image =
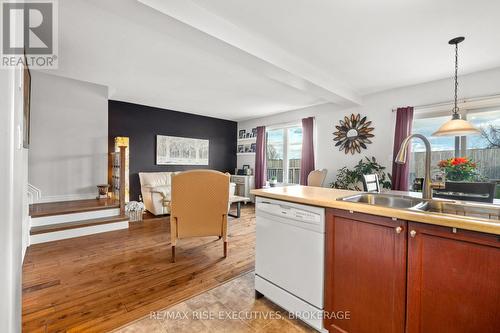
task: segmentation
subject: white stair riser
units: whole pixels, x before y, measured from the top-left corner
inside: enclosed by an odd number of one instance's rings
[[[42,243],[59,240],[77,237],[106,232],[124,229],[128,229],[129,221],[124,221],[122,222],[117,222],[91,226],[72,229],[58,231],[47,233],[32,235],[30,237],[30,245]]]
[[[31,227],[43,226],[47,225],[77,221],[93,219],[107,217],[116,216],[120,214],[119,208],[115,208],[111,209],[107,209],[76,213],[56,215],[40,217],[35,217],[31,218]]]

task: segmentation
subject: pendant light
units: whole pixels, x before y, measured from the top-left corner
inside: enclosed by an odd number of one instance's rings
[[[469,122],[462,119],[459,112],[457,92],[458,94],[458,44],[463,41],[464,41],[465,37],[457,37],[447,42],[451,45],[455,45],[455,84],[454,107],[452,113],[452,119],[443,124],[432,136],[459,136],[479,134],[479,130],[475,127]]]

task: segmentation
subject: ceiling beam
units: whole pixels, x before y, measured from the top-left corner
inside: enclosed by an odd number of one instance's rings
[[[358,94],[341,82],[321,71],[305,61],[286,52],[275,45],[244,30],[188,0],[136,0],[143,4],[226,44],[222,53],[220,46],[213,46],[218,55],[229,59],[240,64],[246,68],[289,86],[327,101],[342,105],[361,105],[361,98]]]

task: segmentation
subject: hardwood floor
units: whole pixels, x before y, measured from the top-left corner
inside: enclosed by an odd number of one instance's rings
[[[255,216],[253,206],[247,205],[242,208],[242,215],[240,219],[229,218],[229,256],[223,260],[223,242],[214,237],[184,239],[177,244],[177,263],[170,263],[170,238],[168,218],[153,219],[132,223],[128,229],[30,246],[24,261],[23,272],[23,332],[73,332],[90,331],[99,332],[108,331],[144,316],[155,310],[166,308],[221,284],[230,279],[254,269],[255,233]]]
[[[255,298],[254,273],[250,272],[213,289],[168,308],[160,310],[118,329],[115,333],[157,332],[162,333],[201,333],[212,332],[251,333],[274,333],[278,332],[295,333],[312,333],[317,332],[292,316],[292,315],[265,298]],[[202,314],[207,316],[200,318]]]
[[[38,217],[83,212],[95,210],[104,209],[119,208],[119,202],[115,200],[111,199],[89,199],[87,200],[80,200],[59,202],[43,203],[34,204],[30,205],[29,211],[30,217]]]

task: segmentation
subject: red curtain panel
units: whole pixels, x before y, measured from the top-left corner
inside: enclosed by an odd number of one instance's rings
[[[302,119],[302,147],[301,158],[300,181],[300,185],[307,185],[307,180],[309,173],[315,169],[314,156],[314,145],[313,141],[314,121],[314,117],[310,117]]]
[[[397,109],[396,121],[394,139],[393,157],[395,158],[400,148],[401,144],[406,137],[411,134],[413,118],[413,107],[402,107]],[[408,154],[408,161],[404,164],[396,164],[393,159],[392,169],[392,189],[395,190],[408,191],[409,162],[410,154]]]
[[[256,147],[255,166],[255,188],[258,189],[262,188],[265,184],[266,180],[266,131],[264,126],[258,126],[257,129]]]

